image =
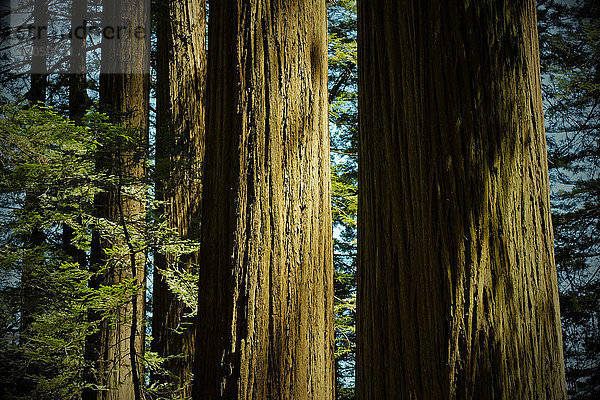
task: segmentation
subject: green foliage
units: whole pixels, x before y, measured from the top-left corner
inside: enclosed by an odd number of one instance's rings
[[[198,310],[198,276],[174,265],[170,268],[157,270],[164,278],[169,288],[177,297],[181,301],[186,305],[186,307],[192,310],[190,313],[183,315],[187,318],[195,316]]]
[[[115,283],[89,284],[98,279],[110,268],[128,268],[130,251],[143,256],[157,251],[177,257],[197,249],[198,244],[181,239],[173,230],[166,229],[166,222],[156,216],[157,202],[150,202],[149,178],[123,178],[116,169],[98,169],[98,158],[116,148],[120,151],[135,151],[131,159],[146,157],[145,149],[140,150],[134,139],[138,132],[108,123],[106,115],[90,112],[78,127],[50,108],[40,107],[23,107],[7,104],[0,106],[0,397],[10,399],[68,399],[78,397],[83,388],[94,386],[86,382],[85,375],[93,370],[93,360],[84,360],[86,338],[99,331],[100,321],[119,322],[128,317],[119,311],[129,303],[134,295],[143,295],[144,285],[130,277]],[[116,220],[95,216],[94,200],[99,194],[117,192],[121,201],[132,199],[149,204],[143,215],[125,215]],[[169,268],[163,272],[174,292],[195,311],[197,307],[197,287],[195,277],[175,269]],[[87,264],[93,231],[105,245],[104,263],[91,269]],[[162,366],[167,360],[149,352],[142,358],[149,372],[168,374]],[[64,232],[69,227],[72,233],[69,242],[65,242]],[[84,255],[74,258],[73,252]]]
[[[330,132],[332,159],[332,213],[334,229],[335,350],[336,366],[336,395],[338,399],[354,399],[354,370],[356,346],[355,318],[356,310],[356,255],[357,177],[358,167],[357,140],[358,126],[357,83],[356,0],[351,0],[328,0],[329,41]]]
[[[175,382],[179,381],[179,377],[170,372],[165,366],[169,361],[183,357],[183,354],[162,357],[153,351],[146,351],[143,363],[147,371],[151,372],[153,378],[145,390],[152,399],[159,400],[189,400],[189,398],[181,395],[183,388],[178,386]],[[189,387],[192,383],[193,376],[190,376],[185,385]]]
[[[89,157],[95,146],[88,139],[84,129],[71,124],[51,109],[34,107],[26,109],[10,105],[2,105],[0,109],[0,260],[0,307],[3,315],[0,331],[0,392],[4,398],[62,399],[74,397],[82,389],[83,349],[86,336],[92,328],[86,319],[86,308],[83,299],[88,293],[87,285],[88,273],[66,255],[61,240],[62,224],[74,225],[74,214],[82,215],[89,206],[94,193],[91,185],[79,185],[91,177],[93,162]],[[78,245],[83,246],[89,241],[84,228],[78,227]],[[44,240],[33,240],[35,233]]]

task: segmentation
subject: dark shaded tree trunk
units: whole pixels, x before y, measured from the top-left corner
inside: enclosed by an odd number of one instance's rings
[[[35,0],[33,3],[33,28],[32,32],[33,38],[32,45],[31,72],[31,86],[28,95],[28,99],[33,103],[46,101],[46,93],[48,84],[47,79],[47,60],[48,38],[48,23],[49,19],[48,0]]]
[[[156,137],[156,198],[164,202],[161,208],[169,228],[174,228],[182,238],[198,240],[200,223],[201,186],[201,171],[204,152],[204,94],[206,63],[205,45],[206,25],[205,0],[167,0],[158,6],[159,17],[158,30],[158,99],[157,109],[158,127]],[[172,293],[162,275],[155,270],[153,293],[153,348],[161,357],[183,354],[183,358],[177,358],[167,362],[166,368],[178,378],[179,394],[186,398],[191,395],[195,333],[193,319],[184,316],[192,311]],[[197,273],[193,266],[197,263],[197,254],[183,256],[177,266],[190,272]],[[157,268],[164,269],[176,263],[175,256],[156,254],[155,263]]]
[[[96,196],[95,203],[97,216],[116,223],[124,230],[121,238],[103,236],[96,231],[93,238],[90,259],[93,272],[98,273],[91,284],[96,287],[118,285],[131,278],[139,288],[130,296],[128,303],[118,307],[111,319],[103,319],[98,334],[90,338],[87,351],[89,356],[95,357],[99,360],[96,365],[97,383],[107,386],[108,390],[96,391],[96,399],[138,400],[142,398],[143,374],[141,363],[144,351],[145,329],[145,255],[134,243],[136,233],[143,231],[146,198],[140,182],[145,178],[145,157],[148,141],[149,81],[149,13],[146,0],[105,0],[103,6],[103,26],[113,26],[116,38],[118,27],[144,27],[143,40],[129,38],[125,40],[103,39],[100,81],[100,106],[108,115],[112,123],[122,125],[133,136],[131,141],[114,140],[109,143],[102,143],[97,162],[97,168],[116,177],[118,182],[108,187],[107,191]],[[114,243],[127,249],[126,254],[110,255],[105,251]],[[134,194],[125,194],[125,185]]]
[[[194,399],[334,399],[333,322],[333,284],[327,91],[327,41],[325,0],[283,1],[230,0],[211,3],[207,87],[207,121],[199,278],[199,313],[194,390]]]
[[[550,214],[546,151],[541,97],[535,2],[481,1],[475,2],[399,1],[359,1],[359,102],[360,136],[358,313],[358,353],[357,390],[359,399],[562,399],[566,397],[557,288]]]
[[[85,29],[87,29],[87,0],[72,0],[71,13],[71,23],[72,35],[70,39],[70,61],[71,73],[69,77],[69,117],[78,123],[85,114],[89,101],[87,94],[86,67],[86,40]]]

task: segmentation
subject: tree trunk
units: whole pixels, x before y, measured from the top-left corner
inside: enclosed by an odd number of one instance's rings
[[[28,99],[33,103],[39,102],[46,103],[47,77],[47,61],[48,39],[48,25],[49,19],[48,0],[35,0],[33,3],[33,32],[31,67],[31,86],[28,95]]]
[[[24,247],[27,251],[27,255],[22,264],[21,284],[22,296],[21,319],[21,331],[25,332],[34,320],[40,306],[38,299],[39,295],[35,282],[36,269],[39,268],[39,263],[44,263],[44,246],[46,239],[45,233],[39,223],[35,223],[29,232],[24,235],[23,240]],[[49,15],[48,0],[38,0],[33,3],[32,28],[32,49],[30,81],[30,87],[27,97],[31,105],[46,102],[47,78],[47,60],[48,34],[47,30]],[[37,213],[40,206],[39,200],[40,190],[33,189],[26,192],[25,198],[24,209],[29,215],[33,216]]]
[[[86,39],[85,30],[80,28],[86,28],[87,12],[88,0],[72,0],[71,13],[71,21],[72,35],[70,41],[70,59],[69,94],[69,117],[78,123],[85,114],[89,101],[87,94],[86,67]]]
[[[175,229],[182,238],[198,240],[200,223],[201,185],[201,170],[204,153],[204,94],[206,62],[205,41],[206,25],[205,0],[167,0],[159,6],[158,43],[158,127],[156,137],[156,197],[165,203],[161,206],[169,228]],[[153,349],[161,356],[183,354],[183,358],[176,358],[167,363],[166,368],[178,378],[177,384],[181,388],[180,395],[188,398],[191,394],[191,379],[193,370],[194,338],[193,319],[184,315],[192,311],[172,293],[162,275],[155,270],[153,293]],[[157,268],[164,269],[176,262],[174,255],[156,254],[155,263]],[[198,273],[192,266],[198,262],[196,253],[181,258],[179,266],[190,272]]]
[[[70,60],[69,91],[69,119],[78,125],[85,114],[89,100],[87,94],[86,67],[86,40],[84,31],[78,29],[76,33],[74,30],[85,25],[87,17],[87,0],[73,0],[71,8],[71,29],[72,35],[70,39]],[[73,262],[78,262],[81,268],[86,268],[86,253],[72,244],[75,231],[67,224],[63,224],[63,249]]]
[[[325,0],[287,1],[228,0],[210,4],[209,59],[207,82],[207,126],[200,256],[199,313],[194,392],[194,399],[334,399],[333,336],[333,283],[327,91],[327,41]]]
[[[119,237],[102,235],[96,230],[92,243],[91,262],[98,275],[93,285],[113,286],[123,283],[127,279],[132,279],[138,286],[127,302],[115,311],[113,317],[102,321],[99,334],[90,339],[90,344],[98,357],[97,370],[98,384],[107,386],[108,390],[97,391],[96,399],[138,400],[142,398],[143,376],[140,362],[144,351],[145,329],[144,323],[145,309],[145,254],[136,247],[135,240],[143,229],[146,197],[139,181],[145,177],[145,153],[148,141],[149,79],[148,69],[149,39],[149,12],[146,0],[105,0],[103,6],[103,27],[114,27],[113,36],[117,37],[119,27],[144,28],[143,40],[130,38],[122,40],[104,39],[102,43],[102,56],[100,82],[100,106],[109,116],[111,122],[129,129],[129,133],[134,135],[133,143],[117,139],[110,143],[103,143],[97,162],[98,170],[117,177],[118,182],[109,187],[107,191],[97,196],[95,202],[97,216],[116,223],[124,231]],[[114,243],[126,249],[126,254],[110,255],[105,252]],[[101,266],[107,266],[102,271],[96,271]]]
[[[377,0],[359,2],[359,93],[360,142],[357,397],[361,399],[560,399],[566,398],[556,274],[553,251],[545,139],[541,96],[535,2],[481,1],[473,2],[418,0],[396,2]]]

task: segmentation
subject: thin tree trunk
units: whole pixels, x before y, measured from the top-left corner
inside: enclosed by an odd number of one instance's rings
[[[334,399],[333,322],[333,283],[327,90],[327,41],[325,0],[287,1],[228,0],[210,4],[209,57],[207,81],[207,126],[201,235],[198,328],[194,392],[194,399]]]
[[[119,40],[103,39],[100,84],[100,106],[109,116],[112,123],[121,125],[134,134],[133,144],[120,140],[115,143],[103,143],[97,162],[98,169],[117,177],[117,182],[105,192],[96,196],[95,203],[97,216],[119,224],[123,232],[123,238],[102,237],[97,230],[94,234],[90,259],[93,272],[98,273],[92,284],[110,286],[121,284],[127,279],[133,280],[139,288],[130,297],[130,301],[118,308],[112,318],[103,320],[98,335],[90,338],[88,354],[97,356],[97,382],[109,389],[96,392],[96,399],[138,400],[142,398],[143,374],[140,362],[144,352],[145,330],[145,255],[134,246],[135,232],[143,230],[145,215],[145,194],[139,183],[145,176],[145,153],[148,141],[149,79],[148,69],[149,39],[149,13],[146,0],[105,0],[103,6],[103,27],[113,26],[116,38],[120,27],[127,27],[135,32],[138,26],[144,29],[141,37]],[[127,249],[125,254],[116,257],[107,254],[106,249],[116,240],[118,245]],[[136,194],[125,195],[125,185]],[[132,31],[121,31],[127,34]]]
[[[85,31],[77,28],[84,27],[87,16],[87,0],[73,0],[71,10],[71,19],[70,58],[69,95],[69,118],[77,124],[81,123],[81,119],[84,115],[88,104],[86,72],[87,67],[86,56],[86,38]],[[76,233],[69,225],[63,224],[63,247],[66,254],[84,270],[87,266],[87,256],[85,251],[78,249],[72,242]],[[88,383],[96,383],[91,362],[98,360],[99,340],[98,335],[94,334],[86,339],[84,357],[91,364],[85,367],[83,379]],[[95,400],[97,393],[89,388],[82,390],[82,399],[87,400]],[[90,310],[87,318],[91,321],[95,321],[100,317]],[[91,288],[97,288],[101,282],[96,278],[91,281]],[[80,217],[78,222],[82,222]]]
[[[357,383],[358,399],[562,399],[566,398],[556,274],[553,249],[545,139],[541,96],[535,1],[480,1],[474,2],[421,0],[389,1],[359,1],[359,102],[360,134],[358,320],[358,360]]]
[[[87,0],[72,0],[71,13],[71,26],[70,51],[71,49],[70,59],[69,94],[69,114],[70,118],[78,123],[85,114],[89,101],[87,94],[86,67],[86,36],[85,31],[87,28]]]
[[[205,0],[166,0],[159,5],[158,42],[158,99],[157,109],[158,127],[156,135],[156,197],[165,203],[160,207],[169,227],[175,229],[181,237],[198,241],[200,222],[201,186],[201,170],[204,153],[204,94],[206,62],[205,42],[206,26]],[[162,275],[155,270],[153,293],[153,348],[162,357],[183,354],[183,358],[175,358],[167,363],[166,368],[178,378],[177,383],[181,390],[177,393],[188,398],[191,394],[195,332],[192,318],[185,317],[191,310],[173,294]],[[171,268],[176,261],[174,256],[157,254],[155,258],[155,267],[162,269]],[[194,266],[197,262],[197,254],[181,257],[179,266],[190,272],[198,273]]]
[[[40,102],[45,103],[46,99],[47,81],[47,60],[48,38],[48,25],[49,19],[48,0],[35,0],[33,3],[33,28],[32,32],[33,36],[32,47],[31,70],[31,86],[28,95],[28,99],[33,103]]]
[[[69,118],[78,125],[85,114],[89,100],[87,94],[86,71],[86,38],[84,29],[77,29],[80,27],[85,27],[85,23],[87,16],[87,0],[72,0],[71,15],[71,29],[72,35],[70,39],[70,48],[71,52],[70,57],[69,94]],[[74,262],[78,262],[81,268],[86,268],[86,256],[85,251],[79,249],[71,243],[75,232],[69,225],[63,224],[63,247],[65,252]]]
[[[30,81],[30,89],[27,95],[30,104],[34,105],[39,102],[46,103],[47,77],[47,60],[48,34],[47,29],[49,14],[47,0],[35,0],[32,18],[32,35],[33,33]],[[45,234],[37,222],[32,227],[30,232],[23,237],[24,247],[27,251],[27,255],[23,262],[21,280],[22,299],[21,314],[21,331],[24,332],[34,320],[34,316],[40,306],[37,300],[38,296],[35,280],[36,270],[44,260],[43,247],[45,240]],[[34,189],[26,192],[24,208],[29,215],[33,216],[38,212],[39,204],[39,191]]]

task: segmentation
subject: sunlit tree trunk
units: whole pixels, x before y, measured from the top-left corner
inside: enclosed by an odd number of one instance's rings
[[[325,0],[262,1],[252,0],[214,2],[210,5],[209,56],[207,82],[207,123],[200,255],[199,312],[194,391],[193,399],[334,399],[333,326],[333,283],[327,90],[327,40]]]
[[[158,5],[158,87],[156,149],[156,198],[164,202],[161,208],[169,228],[173,228],[184,238],[198,240],[200,224],[201,184],[201,169],[204,152],[204,114],[205,48],[206,18],[204,0],[168,0]],[[191,395],[191,380],[192,376],[195,333],[193,326],[193,318],[185,317],[193,311],[177,298],[169,288],[163,276],[155,270],[153,293],[153,348],[162,357],[181,354],[183,358],[176,358],[166,363],[166,368],[178,378],[177,384],[181,387],[180,394],[185,397]],[[159,255],[155,255],[155,266],[160,269],[175,267],[196,273],[197,254],[183,256],[177,266],[173,254]]]
[[[358,399],[564,399],[566,395],[550,210],[545,139],[541,97],[535,1],[389,1],[359,1],[359,106],[360,134],[358,316],[358,360],[357,383]]]
[[[96,391],[96,399],[125,400],[142,398],[143,374],[141,363],[144,351],[145,329],[144,323],[145,307],[145,257],[136,244],[137,234],[143,230],[146,198],[139,182],[145,175],[145,152],[148,142],[149,78],[148,69],[149,39],[148,2],[144,0],[105,0],[103,6],[103,27],[114,27],[115,39],[121,26],[131,29],[144,28],[143,35],[122,40],[108,39],[103,40],[100,82],[100,106],[109,116],[111,122],[126,127],[133,136],[132,142],[116,139],[109,143],[102,143],[97,162],[99,171],[113,175],[116,181],[109,186],[107,191],[96,196],[95,203],[97,216],[118,224],[122,232],[120,236],[94,234],[91,257],[92,271],[98,274],[92,284],[108,286],[123,284],[126,280],[132,280],[138,288],[131,294],[127,294],[127,302],[115,309],[110,318],[103,319],[98,335],[90,339],[90,350],[96,351],[98,384],[106,386],[108,390]],[[116,244],[125,253],[115,255],[107,253],[107,248]]]

